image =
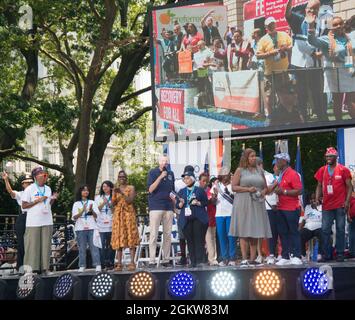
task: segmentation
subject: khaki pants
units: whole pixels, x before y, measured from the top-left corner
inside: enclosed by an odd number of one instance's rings
[[[208,256],[208,260],[209,264],[215,264],[217,261],[217,257],[216,238],[216,227],[208,227],[205,240],[206,240],[207,250]]]
[[[50,226],[34,227],[26,227],[25,238],[25,250],[24,265],[26,272],[30,266],[33,271],[40,271],[49,270],[50,263],[51,247],[51,242],[53,231],[53,227],[51,224]]]
[[[153,210],[149,212],[149,220],[150,230],[149,245],[150,259],[150,263],[155,263],[157,240],[159,231],[159,227],[162,221],[163,229],[163,243],[162,247],[163,251],[163,263],[167,263],[170,259],[171,241],[171,234],[173,218],[174,214],[173,211],[167,211]]]

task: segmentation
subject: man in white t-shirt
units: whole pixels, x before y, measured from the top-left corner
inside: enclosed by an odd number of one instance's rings
[[[306,205],[304,215],[300,217],[300,224],[302,225],[302,229],[300,230],[301,244],[301,250],[302,258],[305,259],[306,255],[306,243],[314,237],[318,238],[318,252],[323,252],[322,249],[322,205],[317,206],[315,199],[315,195],[316,194],[312,193],[309,200],[309,204]],[[321,260],[321,255],[318,253],[317,260]]]
[[[42,167],[36,167],[31,173],[35,182],[26,189],[22,198],[22,208],[27,211],[26,229],[25,236],[25,252],[24,263],[25,271],[41,272],[48,274],[49,272],[51,248],[51,242],[53,230],[53,221],[51,207],[52,203],[57,199],[58,193],[52,194],[51,188],[45,184],[47,180],[48,174],[44,171]]]
[[[17,242],[17,260],[16,269],[19,270],[23,265],[24,254],[25,250],[24,245],[24,238],[26,227],[26,220],[27,212],[22,209],[22,198],[24,191],[16,191],[12,189],[9,180],[7,173],[3,172],[2,176],[5,182],[6,189],[12,198],[12,199],[16,200],[20,208],[21,212],[16,219],[15,230]],[[20,177],[20,182],[23,189],[24,190],[33,183],[32,177],[28,174]]]
[[[234,195],[232,190],[231,181],[231,177],[230,172],[228,167],[222,167],[219,172],[218,179],[212,187],[211,189],[212,199],[216,199],[216,226],[217,234],[220,246],[222,260],[219,265],[222,266],[231,265],[235,265],[236,255],[236,238],[229,235],[230,224],[233,207]]]

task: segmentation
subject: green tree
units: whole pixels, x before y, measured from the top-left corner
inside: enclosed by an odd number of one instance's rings
[[[132,81],[139,70],[147,65],[149,60],[149,27],[147,10],[153,5],[153,1],[109,0],[100,1],[88,0],[31,0],[27,2],[33,11],[34,26],[30,33],[25,34],[17,27],[16,22],[20,17],[18,11],[23,2],[16,0],[4,0],[1,6],[1,19],[7,22],[6,27],[7,37],[0,44],[0,48],[6,40],[12,55],[25,47],[32,54],[31,59],[37,60],[37,67],[31,69],[31,74],[26,73],[25,78],[33,79],[31,89],[26,91],[26,95],[32,98],[31,102],[35,111],[34,122],[44,127],[44,132],[48,137],[57,142],[63,157],[63,166],[46,163],[23,153],[14,153],[16,157],[25,160],[31,160],[63,173],[68,187],[77,187],[85,182],[89,184],[91,189],[95,188],[103,156],[112,135],[122,133],[152,107],[142,107],[137,100],[138,95],[150,90],[150,86],[136,92],[132,90]],[[38,81],[38,57],[47,70],[47,75]],[[76,148],[78,155],[75,173],[73,160]],[[17,35],[21,36],[23,44],[18,45]],[[90,136],[93,140],[90,148]]]

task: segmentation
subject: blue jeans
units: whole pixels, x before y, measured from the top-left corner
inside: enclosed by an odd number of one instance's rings
[[[89,245],[92,261],[94,267],[101,265],[99,248],[95,246],[93,242],[93,238],[94,230],[85,230],[81,231],[76,231],[77,238],[77,242],[79,247],[79,267],[86,267],[86,253],[87,245]]]
[[[292,211],[279,210],[277,216],[277,229],[280,236],[282,249],[282,258],[289,259],[291,253],[295,257],[301,258],[301,241],[299,231],[298,229],[299,225],[300,209]]]
[[[352,222],[349,225],[349,249],[351,257],[355,257],[355,218],[352,218]]]
[[[216,217],[216,228],[220,246],[221,252],[221,256],[223,260],[235,260],[236,258],[236,238],[232,236],[228,236],[230,227],[231,217],[229,216],[227,217]]]
[[[104,266],[109,267],[114,265],[115,252],[116,251],[112,250],[111,243],[111,237],[112,233],[110,232],[100,232],[100,236],[102,244],[102,249],[100,249],[101,266],[106,267]]]
[[[272,255],[276,256],[277,250],[277,244],[279,233],[278,235],[277,224],[278,220],[277,215],[278,217],[278,212],[274,210],[267,210],[268,216],[272,234],[272,235],[271,239],[270,237],[268,242],[269,244],[269,250]]]
[[[343,256],[345,248],[345,222],[346,216],[344,208],[340,208],[332,210],[326,211],[328,210],[323,210],[322,215],[322,224],[323,246],[324,250],[323,254],[326,259],[330,259],[333,257],[329,256],[331,242],[331,231],[334,220],[336,221],[336,251],[338,256]]]

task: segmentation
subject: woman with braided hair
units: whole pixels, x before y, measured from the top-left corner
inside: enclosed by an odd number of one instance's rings
[[[342,120],[342,106],[344,94],[345,92],[349,100],[349,112],[352,117],[355,118],[355,112],[351,112],[355,109],[355,91],[354,56],[351,41],[347,34],[345,33],[344,22],[341,17],[333,17],[331,24],[331,29],[328,34],[317,38],[315,35],[315,24],[316,16],[311,13],[306,16],[306,18],[309,25],[308,36],[308,40],[310,44],[321,50],[324,55],[324,75],[325,79],[324,86],[324,92],[328,93],[332,93],[333,98],[334,112],[336,120]]]

